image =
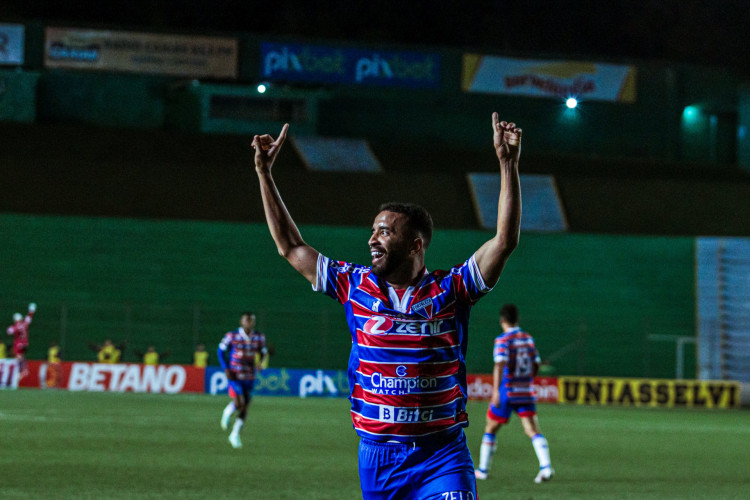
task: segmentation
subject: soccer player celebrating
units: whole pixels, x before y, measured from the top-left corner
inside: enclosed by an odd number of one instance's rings
[[[445,271],[428,271],[423,261],[432,236],[432,219],[425,209],[414,204],[392,203],[383,204],[373,223],[368,245],[372,259],[370,267],[327,258],[305,242],[283,202],[272,177],[271,168],[285,140],[289,125],[285,124],[275,141],[270,135],[254,136],[255,164],[269,229],[279,253],[319,291],[343,304],[353,343],[348,368],[352,424],[360,437],[359,474],[364,499],[389,499],[476,498],[476,480],[463,429],[468,425],[465,356],[467,345],[469,309],[496,284],[505,264],[520,239],[521,198],[518,165],[521,147],[521,130],[513,123],[501,122],[495,112],[492,116],[493,142],[500,165],[501,181],[496,234],[460,265]]]
[[[28,311],[25,317],[20,313],[15,313],[13,316],[14,323],[7,328],[7,334],[14,337],[13,351],[17,362],[17,368],[19,375],[19,380],[28,374],[25,356],[29,343],[29,326],[36,310],[36,304],[31,302],[28,306]]]
[[[480,450],[480,464],[475,473],[477,479],[486,480],[496,445],[496,434],[501,425],[506,424],[514,411],[518,413],[525,433],[531,440],[539,462],[540,469],[534,481],[540,483],[550,480],[554,474],[551,464],[547,440],[540,432],[535,406],[536,398],[532,384],[539,367],[540,359],[533,338],[519,327],[518,319],[519,315],[517,307],[512,304],[506,304],[501,308],[500,321],[503,333],[495,339],[493,354],[495,363],[493,373],[493,392],[487,414],[485,430]]]
[[[265,335],[255,330],[256,316],[251,312],[243,312],[240,319],[240,327],[225,334],[220,343],[217,351],[219,361],[226,374],[229,383],[230,395],[234,398],[224,409],[221,420],[221,426],[225,431],[233,414],[237,414],[232,430],[228,439],[234,448],[242,447],[240,436],[246,417],[256,374],[256,354],[265,355],[267,352]]]

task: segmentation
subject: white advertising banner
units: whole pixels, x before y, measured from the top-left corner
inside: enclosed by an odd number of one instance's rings
[[[636,78],[637,72],[635,66],[575,61],[519,59],[471,54],[464,54],[463,59],[462,89],[466,92],[519,95],[534,97],[550,97],[561,98],[574,97],[578,99],[624,102],[634,102],[636,98]]]

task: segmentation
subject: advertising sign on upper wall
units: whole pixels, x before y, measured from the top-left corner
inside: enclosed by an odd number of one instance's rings
[[[268,80],[325,84],[342,84],[416,88],[437,88],[440,83],[440,56],[435,53],[355,49],[301,44],[263,42],[261,46],[261,77]]]
[[[24,62],[24,26],[16,24],[4,24],[0,23],[0,65],[22,65]]]
[[[46,28],[44,62],[46,68],[68,68],[155,74],[198,78],[235,79],[237,75],[238,45],[236,38],[172,35],[117,31],[58,28]]]
[[[581,99],[633,103],[636,99],[636,70],[635,66],[599,63],[545,60],[519,59],[471,54],[464,54],[463,59],[462,89],[466,92],[519,95],[533,97],[574,98]]]

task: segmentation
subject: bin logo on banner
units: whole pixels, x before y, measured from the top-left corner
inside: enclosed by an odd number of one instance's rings
[[[8,24],[0,23],[0,65],[22,65],[24,62],[24,47],[25,29],[23,25],[13,24]]]

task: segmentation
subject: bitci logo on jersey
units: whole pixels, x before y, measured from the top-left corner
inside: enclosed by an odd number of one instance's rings
[[[363,330],[366,334],[379,335],[383,335],[389,333],[394,326],[394,322],[389,318],[381,316],[373,317],[367,320],[363,326]]]

